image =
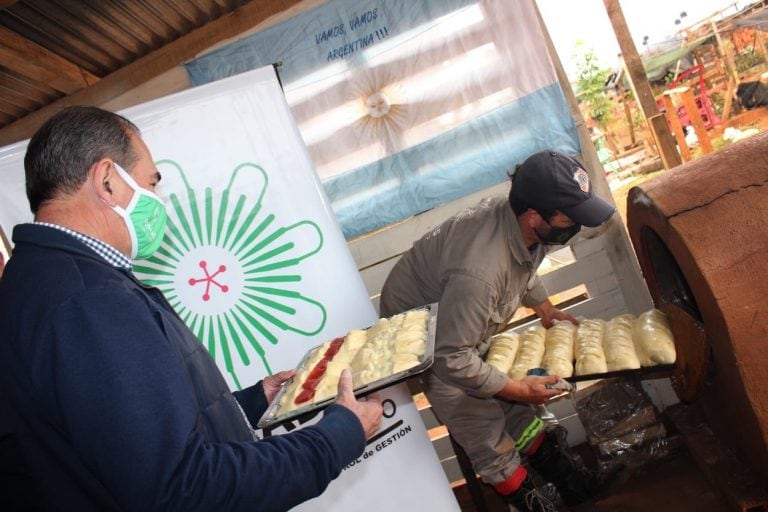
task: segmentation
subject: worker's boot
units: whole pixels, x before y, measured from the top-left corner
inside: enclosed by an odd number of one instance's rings
[[[506,481],[494,487],[502,496],[512,512],[565,512],[566,509],[561,507],[562,501],[558,495],[557,490],[552,484],[545,484],[537,486],[525,468],[521,464]],[[515,490],[510,492],[510,488]]]
[[[563,500],[568,505],[575,505],[590,500],[594,496],[598,484],[595,474],[588,470],[578,456],[574,456],[569,450],[565,438],[568,432],[562,427],[554,427],[546,431],[544,440],[533,453],[528,455],[529,463],[545,480],[554,484]]]
[[[553,484],[547,484],[536,486],[529,475],[519,489],[512,494],[504,497],[505,501],[510,505],[510,510],[518,512],[564,512],[564,508],[558,505],[560,501],[557,490]]]

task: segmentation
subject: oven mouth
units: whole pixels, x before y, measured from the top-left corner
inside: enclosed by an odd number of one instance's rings
[[[659,235],[651,228],[644,226],[641,233],[641,240],[658,289],[660,302],[664,301],[676,305],[687,313],[700,324],[704,323],[701,313],[685,276],[672,253]]]

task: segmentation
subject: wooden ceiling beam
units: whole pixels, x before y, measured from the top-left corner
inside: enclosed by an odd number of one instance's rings
[[[105,76],[110,69],[114,69],[120,62],[105,51],[91,43],[71,27],[65,26],[53,19],[36,3],[27,4],[19,1],[8,13],[3,13],[2,24],[19,34],[24,34],[31,41],[35,42],[59,55],[69,61],[99,76]]]
[[[104,17],[102,13],[110,7],[105,3],[99,8],[95,8],[90,4],[80,2],[76,3],[70,2],[58,2],[56,8],[61,14],[55,17],[68,26],[72,27],[85,38],[122,60],[131,60],[147,52],[146,45],[119,27],[115,26],[112,21]]]
[[[89,10],[85,5],[73,10],[79,14],[73,14],[65,7],[68,3],[49,0],[35,0],[35,7],[60,26],[76,34],[79,39],[90,46],[98,48],[103,52],[119,62],[124,62],[136,56],[125,48],[103,33],[89,22],[85,13]],[[82,15],[78,11],[83,11]]]
[[[112,16],[107,15],[108,4],[102,0],[98,3],[89,2],[85,4],[88,8],[83,8],[83,3],[76,4],[68,3],[62,3],[63,9],[68,9],[75,5],[80,7],[76,15],[82,17],[83,21],[89,25],[97,29],[122,47],[129,51],[134,58],[140,55],[143,55],[149,51],[149,47],[139,38],[135,34],[128,30],[123,26]]]
[[[7,114],[15,118],[22,116],[27,110],[12,102],[7,100],[4,98],[0,98],[0,112]]]
[[[23,109],[24,112],[28,112],[37,109],[45,104],[21,93],[17,90],[6,87],[2,81],[0,81],[0,98],[13,104]]]
[[[95,84],[64,97],[0,129],[0,147],[30,137],[41,124],[61,108],[72,105],[101,105],[127,92],[188,60],[193,58],[201,52],[220,42],[236,37],[272,16],[288,9],[301,2],[301,0],[273,0],[264,3],[260,0],[253,0],[236,10],[200,27],[151,53],[112,73]]]
[[[62,94],[45,84],[38,82],[32,82],[28,79],[9,69],[4,67],[0,63],[0,87],[18,91],[38,103],[38,109],[47,104],[62,96]]]
[[[204,13],[193,4],[185,0],[170,0],[170,3],[177,12],[185,19],[195,24],[199,24],[202,19],[204,19]]]
[[[12,116],[1,112],[0,113],[0,123],[8,123],[12,121],[16,118]]]
[[[20,75],[36,81],[45,83],[54,89],[69,94],[98,82],[99,78],[59,56],[5,28],[0,26],[0,40],[4,41],[0,48],[0,59],[4,65]]]
[[[185,33],[194,27],[200,25],[199,23],[192,23],[177,10],[171,5],[164,2],[150,2],[143,5],[143,7],[152,12],[159,19],[173,30],[176,35]]]
[[[135,52],[143,54],[146,53],[150,47],[154,33],[149,30],[143,23],[139,23],[132,15],[127,12],[124,4],[120,3],[108,3],[101,0],[82,0],[93,10],[99,12],[108,25],[114,26],[114,29],[110,29],[110,32],[119,30],[138,42],[141,46],[140,51]]]
[[[131,5],[131,11],[137,14],[140,20],[155,34],[160,37],[160,41],[172,41],[180,33],[174,28],[170,22],[163,19],[159,13],[149,5],[152,2],[143,2],[139,1]]]

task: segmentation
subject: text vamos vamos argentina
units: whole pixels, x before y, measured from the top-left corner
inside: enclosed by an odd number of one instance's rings
[[[346,35],[348,26],[349,31],[354,31],[365,27],[378,18],[378,8],[375,8],[359,15],[355,15],[349,19],[347,23],[343,23],[333,26],[315,34],[316,45],[319,44],[330,41],[336,38]]]

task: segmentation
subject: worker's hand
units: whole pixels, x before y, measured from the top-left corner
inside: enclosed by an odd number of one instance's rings
[[[380,397],[377,393],[373,393],[359,400],[353,395],[352,374],[348,369],[344,369],[341,374],[338,387],[338,395],[336,403],[349,409],[357,416],[361,423],[365,432],[366,440],[372,437],[378,429],[381,423],[383,410]]]
[[[263,379],[263,388],[266,398],[268,404],[270,404],[278,393],[283,383],[295,376],[296,370],[292,369],[290,370],[280,371],[273,375],[268,376]]]
[[[533,308],[537,315],[540,317],[542,325],[547,329],[553,326],[555,321],[569,321],[575,325],[579,325],[579,321],[572,315],[566,312],[564,312],[558,309],[547,299],[547,300]]]
[[[548,389],[546,384],[555,384],[562,379],[556,375],[549,375],[547,376],[527,376],[523,380],[519,381],[508,380],[505,387],[496,395],[507,400],[532,404],[541,404],[553,397],[563,393],[563,390],[557,389]]]
[[[579,320],[575,317],[569,313],[560,310],[554,307],[552,312],[549,316],[546,325],[544,319],[542,319],[542,323],[544,327],[549,328],[553,326],[556,321],[568,321],[575,325],[579,325]]]

